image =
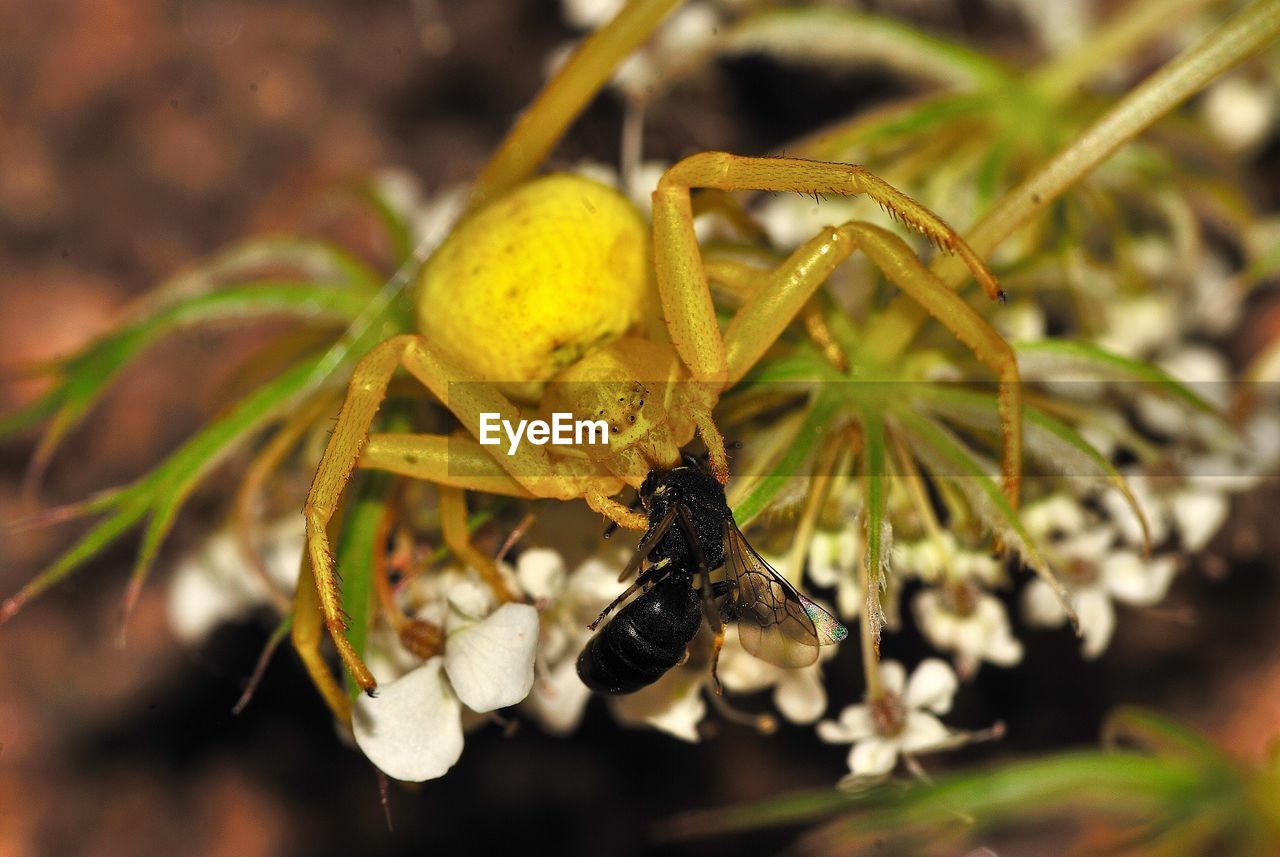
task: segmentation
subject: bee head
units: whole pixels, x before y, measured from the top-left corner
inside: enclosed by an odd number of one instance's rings
[[[715,509],[725,508],[723,488],[716,479],[695,462],[668,470],[654,470],[649,473],[640,487],[639,494],[642,504],[651,515],[663,515],[674,503],[682,503],[696,509],[710,508]]]

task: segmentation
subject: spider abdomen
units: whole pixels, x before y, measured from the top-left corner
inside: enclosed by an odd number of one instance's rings
[[[465,218],[424,267],[419,284],[419,330],[483,381],[494,383],[510,396],[537,402],[547,381],[595,348],[619,338],[643,319],[649,297],[648,226],[630,200],[614,189],[576,174],[552,174],[527,182]]]
[[[703,619],[699,593],[693,586],[689,575],[676,573],[664,579],[625,607],[589,641],[578,659],[577,670],[582,681],[595,692],[609,694],[628,694],[652,683],[683,660],[686,648],[698,632]]]

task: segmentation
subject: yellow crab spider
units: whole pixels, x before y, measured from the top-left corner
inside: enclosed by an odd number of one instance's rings
[[[502,180],[481,181],[486,201],[469,212],[423,267],[416,290],[419,333],[398,335],[379,344],[359,361],[306,501],[307,552],[316,587],[301,584],[295,642],[315,676],[319,638],[316,608],[356,684],[371,693],[377,683],[347,639],[328,527],[355,466],[389,471],[439,485],[443,539],[486,580],[500,600],[510,597],[493,563],[468,542],[463,491],[473,490],[524,498],[584,499],[591,508],[626,528],[644,529],[648,518],[613,498],[625,486],[638,487],[650,469],[677,466],[681,447],[700,435],[718,479],[727,480],[727,455],[711,412],[720,394],[749,371],[838,264],[857,249],[960,339],[999,379],[1005,489],[1016,503],[1021,457],[1017,362],[1010,347],[969,305],[928,270],[901,239],[880,227],[856,221],[824,229],[772,271],[763,271],[723,332],[717,320],[695,234],[692,189],[866,195],[941,248],[960,256],[990,298],[1002,296],[996,280],[972,250],[938,217],[860,166],[704,151],[679,161],[662,176],[653,195],[652,225],[618,191],[586,178],[559,173],[525,181],[549,146],[546,128],[530,121],[541,104],[561,129],[616,62],[655,25],[671,2],[634,2],[580,52],[595,62],[570,61],[517,126],[501,152],[533,151]],[[471,436],[368,433],[394,372],[403,367],[452,412]],[[487,447],[478,442],[482,413],[517,422],[530,411],[608,422],[608,445]]]

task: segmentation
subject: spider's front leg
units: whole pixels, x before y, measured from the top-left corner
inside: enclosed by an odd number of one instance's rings
[[[654,193],[654,256],[660,295],[673,343],[696,380],[725,387],[741,379],[778,337],[835,267],[856,249],[863,249],[888,277],[934,315],[1000,377],[1000,405],[1004,445],[1002,463],[1006,493],[1016,506],[1021,470],[1020,393],[1016,360],[1011,349],[977,313],[926,269],[900,238],[869,224],[851,223],[827,231],[794,251],[741,306],[721,338],[694,229],[690,193],[691,188],[776,191],[816,194],[867,195],[905,224],[964,261],[989,297],[999,300],[1004,296],[995,278],[968,245],[937,216],[862,167],[785,158],[742,157],[720,152],[706,152],[684,159],[667,170]]]
[[[519,421],[519,409],[493,386],[482,382],[418,335],[399,335],[376,346],[356,365],[347,393],[308,495],[305,508],[307,551],[321,614],[343,662],[363,691],[371,692],[377,683],[347,639],[337,572],[327,529],[368,438],[369,429],[395,371],[402,366],[429,389],[473,433],[479,430],[481,413],[497,414],[500,420]],[[514,485],[529,496],[569,499],[586,496],[589,501],[613,487],[597,477],[583,482],[561,464],[552,462],[543,448],[527,444],[495,457],[501,469],[501,484]],[[490,584],[499,600],[511,599],[491,560],[472,550],[456,523],[466,520],[459,487],[448,479],[447,453],[442,460],[439,442],[428,440],[415,450],[402,442],[398,449],[403,461],[416,456],[427,467],[435,467],[442,478],[436,480],[447,487],[442,493],[446,539]],[[607,496],[599,499],[607,507]],[[635,525],[624,517],[623,524]]]

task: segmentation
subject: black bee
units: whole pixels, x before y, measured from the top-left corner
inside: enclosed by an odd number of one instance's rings
[[[587,643],[576,664],[579,676],[587,686],[598,693],[627,694],[650,684],[681,662],[705,618],[715,632],[712,677],[727,622],[736,622],[743,647],[755,657],[782,667],[801,667],[815,663],[821,642],[839,642],[849,633],[835,618],[801,594],[758,555],[735,523],[721,484],[692,460],[681,467],[652,471],[640,487],[639,498],[649,517],[649,526],[620,580],[626,579],[647,560],[651,565],[589,626],[592,630],[633,593],[644,590]]]

